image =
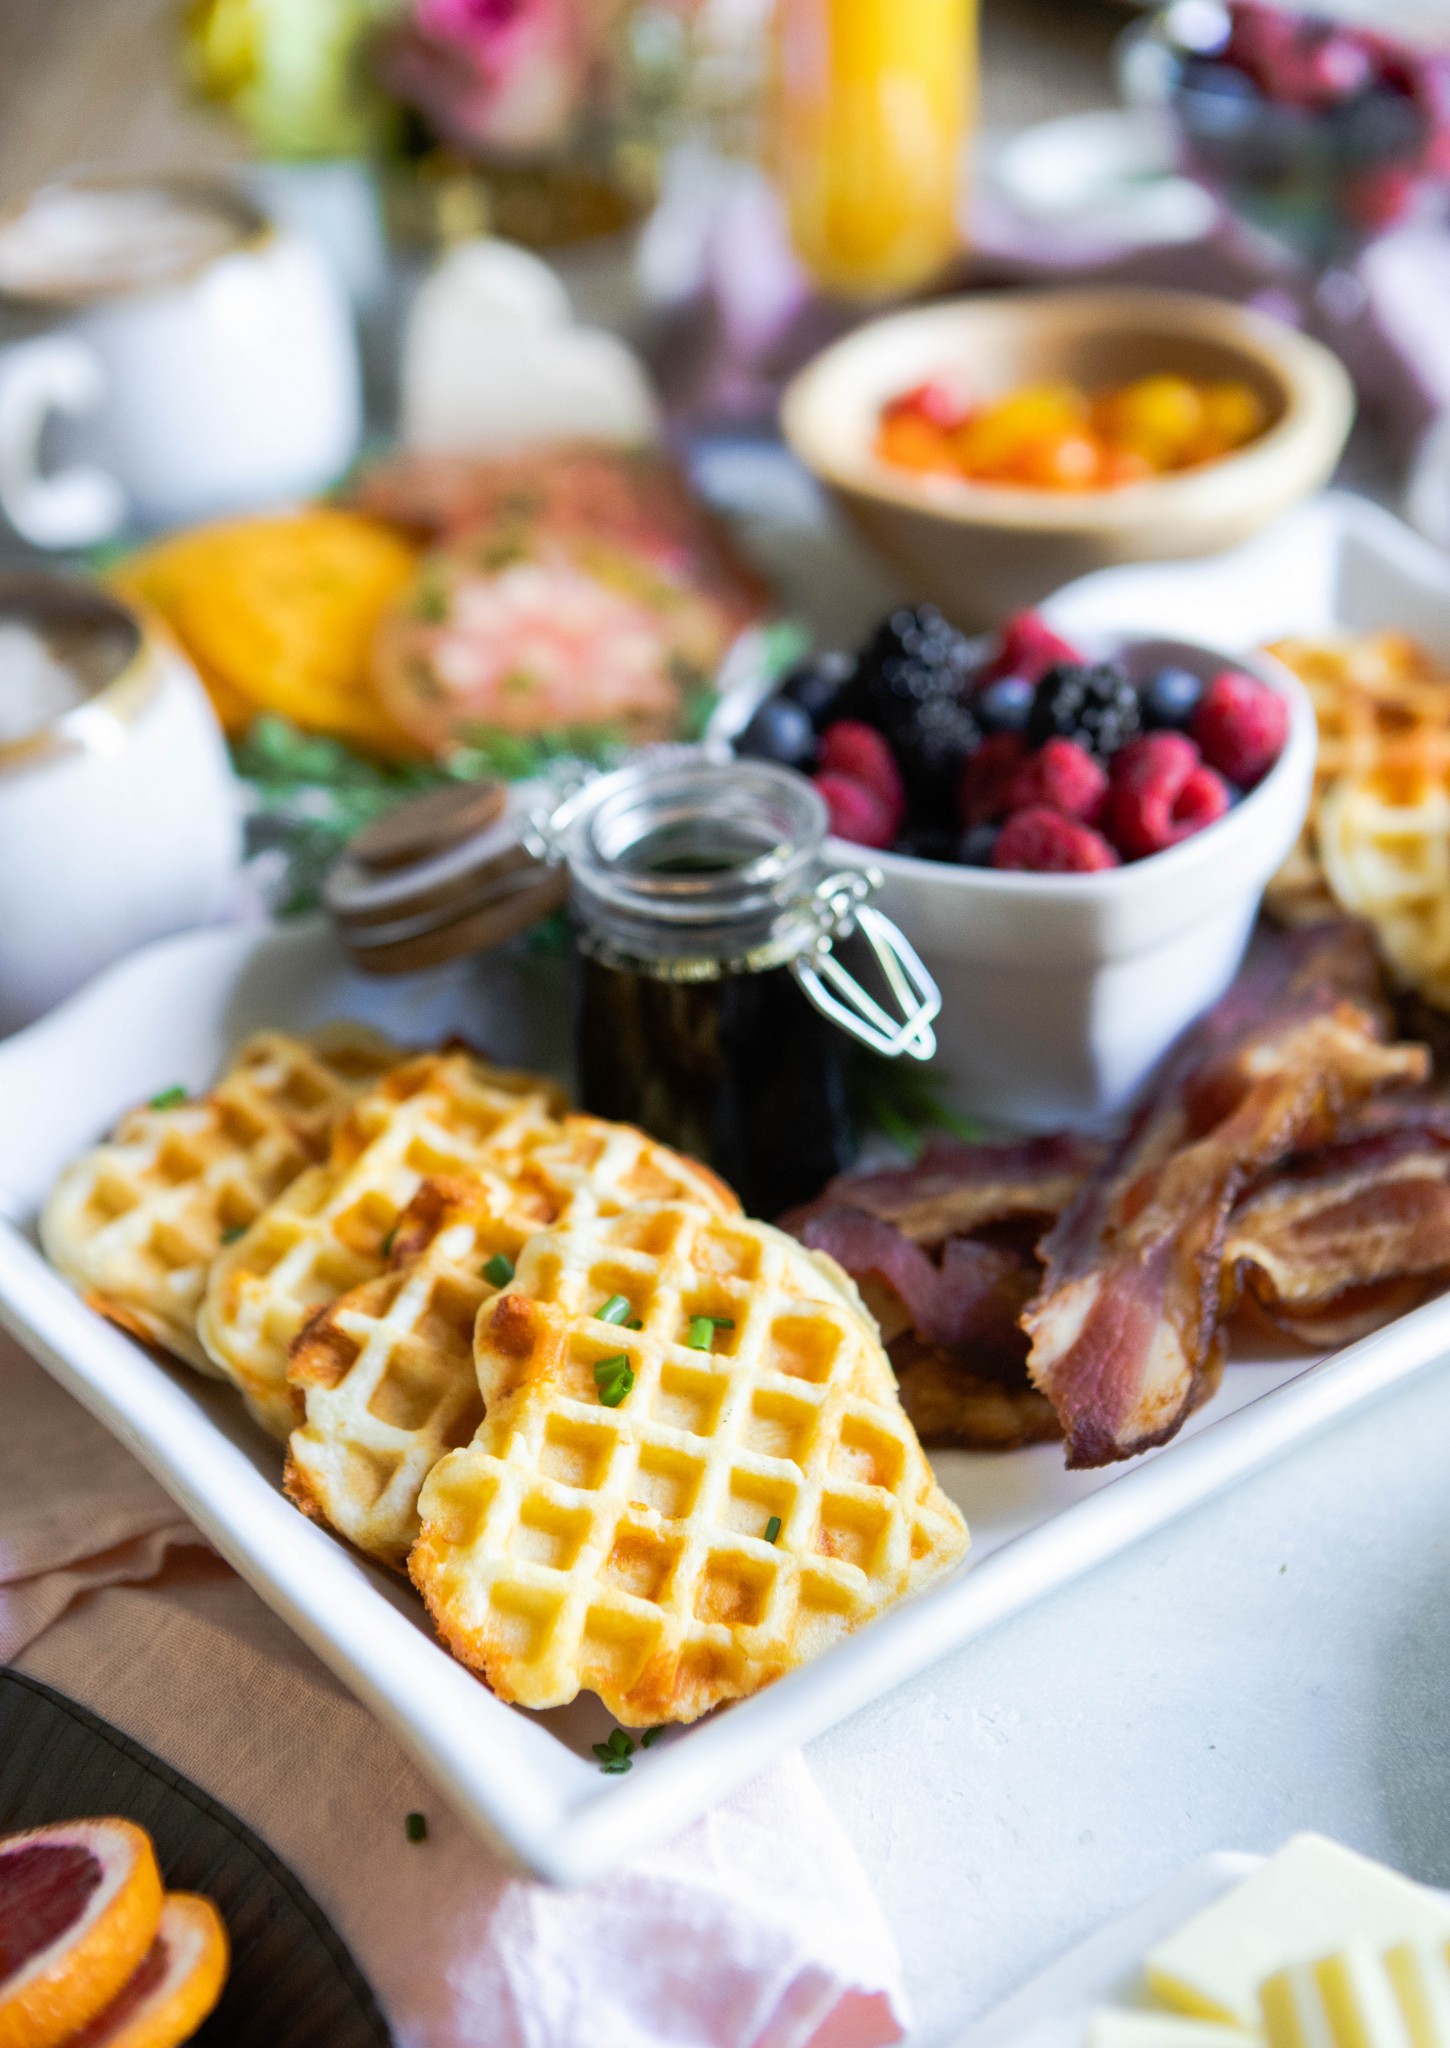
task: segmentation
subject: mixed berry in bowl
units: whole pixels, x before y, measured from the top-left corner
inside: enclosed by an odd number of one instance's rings
[[[1283,750],[1289,728],[1288,702],[1255,676],[1228,667],[1207,677],[1173,665],[1136,677],[1118,662],[1088,660],[1031,612],[1016,615],[988,642],[969,640],[928,605],[890,613],[856,655],[828,652],[797,667],[758,709],[735,741],[736,752],[777,761],[808,773],[828,806],[833,834],[867,847],[977,868],[1054,873],[1095,872],[1150,858],[1212,826],[1270,771]]]

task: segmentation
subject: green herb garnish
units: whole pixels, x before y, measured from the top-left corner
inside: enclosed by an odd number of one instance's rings
[[[735,1329],[734,1319],[704,1315],[690,1318],[688,1333],[685,1340],[687,1347],[702,1351],[711,1351],[716,1329]]]
[[[630,1304],[627,1298],[619,1294],[613,1294],[594,1313],[595,1319],[614,1324],[624,1324],[629,1314]]]
[[[155,1110],[165,1110],[185,1103],[188,1098],[186,1088],[179,1084],[175,1084],[157,1093],[149,1101],[149,1107]]]
[[[627,1354],[620,1353],[598,1361],[592,1369],[601,1404],[615,1409],[621,1404],[634,1385],[635,1375]]]
[[[405,1832],[407,1840],[412,1843],[420,1843],[427,1839],[428,1830],[426,1817],[423,1813],[414,1811],[407,1814],[405,1821]]]
[[[515,1268],[513,1263],[504,1253],[495,1253],[485,1264],[482,1269],[482,1276],[496,1287],[503,1288],[514,1278]]]
[[[644,1731],[640,1738],[640,1747],[647,1749],[652,1747],[665,1731],[665,1726],[659,1725]]]
[[[632,1331],[641,1331],[643,1328],[642,1320],[636,1317],[629,1320],[624,1327]]]
[[[777,1515],[772,1515],[767,1522],[764,1534],[764,1540],[768,1543],[774,1545],[777,1541],[781,1532],[782,1524],[781,1518]]]
[[[593,1752],[600,1761],[603,1771],[607,1774],[617,1774],[630,1770],[635,1744],[623,1729],[616,1728],[605,1742],[592,1744]]]
[[[397,1238],[399,1226],[395,1225],[383,1238],[380,1245],[380,1256],[385,1259],[390,1258]]]
[[[220,1241],[222,1245],[228,1245],[237,1241],[245,1234],[248,1226],[244,1224],[237,1224],[223,1229],[220,1235]]]

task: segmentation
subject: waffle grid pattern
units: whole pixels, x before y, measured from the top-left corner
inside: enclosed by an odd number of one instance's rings
[[[482,1276],[489,1259],[500,1252],[512,1263],[542,1223],[615,1215],[645,1197],[693,1202],[722,1215],[739,1213],[736,1198],[712,1173],[627,1126],[571,1115],[557,1137],[546,1136],[522,1155],[512,1183],[497,1174],[477,1182],[427,1180],[400,1221],[391,1272],[343,1295],[305,1326],[291,1345],[289,1379],[303,1394],[307,1421],[291,1435],[286,1484],[291,1499],[371,1554],[401,1569],[418,1531],[417,1498],[430,1470],[447,1450],[469,1442],[483,1414],[473,1359],[473,1329],[480,1305],[499,1290]]]
[[[561,1705],[587,1687],[626,1725],[686,1720],[768,1683],[955,1563],[967,1545],[964,1523],[939,1489],[901,1408],[889,1364],[846,1276],[771,1227],[672,1204],[540,1233],[527,1246],[514,1282],[479,1320],[475,1357],[487,1414],[473,1444],[444,1456],[425,1485],[410,1569],[446,1642],[503,1697],[534,1708]],[[635,1379],[620,1407],[601,1403],[593,1368],[624,1352]],[[597,1320],[592,1310],[621,1293],[644,1326],[637,1332]],[[708,1354],[686,1343],[692,1319],[725,1318]]]
[[[297,1402],[288,1380],[288,1347],[311,1315],[346,1291],[375,1279],[385,1270],[394,1231],[425,1178],[503,1174],[533,1140],[557,1133],[562,1091],[535,1076],[495,1070],[461,1051],[415,1058],[394,1070],[356,1103],[337,1129],[328,1163],[301,1175],[213,1265],[197,1329],[209,1357],[240,1389],[255,1417],[276,1436],[286,1437],[298,1418]]]
[[[246,1041],[221,1079],[206,1095],[169,1107],[139,1107],[124,1118],[110,1139],[86,1153],[62,1173],[45,1206],[39,1230],[46,1254],[102,1314],[209,1374],[217,1373],[197,1337],[196,1320],[210,1267],[229,1233],[244,1229],[313,1162],[325,1156],[333,1127],[350,1104],[401,1056],[390,1042],[358,1025],[327,1026],[308,1040],[276,1032],[261,1032]]]

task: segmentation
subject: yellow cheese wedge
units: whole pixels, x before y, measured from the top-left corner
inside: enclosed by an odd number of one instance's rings
[[[1146,1976],[1153,1993],[1173,2010],[1246,2028],[1259,2024],[1259,1988],[1268,1978],[1294,1964],[1331,1956],[1353,1945],[1378,1954],[1404,1942],[1442,1947],[1450,1937],[1450,1905],[1398,1874],[1318,1835],[1298,1835],[1254,1874],[1155,1947],[1145,1961]]]
[[[1389,1950],[1383,1961],[1395,1990],[1413,2048],[1450,2048],[1450,1950],[1406,1942]]]
[[[1262,2035],[1235,2028],[1156,2011],[1103,2008],[1091,2014],[1087,2048],[1262,2048]]]
[[[1412,2048],[1411,2038],[1398,1997],[1382,1957],[1372,1949],[1353,1945],[1317,1962],[1295,1964],[1269,1977],[1261,1987],[1260,1998],[1269,2048]]]

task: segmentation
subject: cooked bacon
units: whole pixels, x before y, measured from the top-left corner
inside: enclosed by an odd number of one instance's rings
[[[916,1245],[934,1245],[989,1225],[1025,1216],[1049,1221],[1060,1215],[1103,1156],[1104,1146],[1073,1134],[1056,1134],[1008,1143],[972,1143],[940,1139],[932,1141],[914,1166],[867,1173],[846,1173],[830,1182],[817,1202],[782,1219],[782,1226],[797,1233],[810,1217],[841,1206],[866,1212],[894,1226]]]
[[[1244,1287],[1273,1324],[1311,1346],[1344,1343],[1381,1325],[1417,1302],[1437,1277],[1450,1272],[1450,1132],[1433,1113],[1435,1105],[1387,1099],[1379,1104],[1388,1127],[1339,1141],[1290,1161],[1255,1184],[1233,1210],[1224,1247],[1225,1302]],[[1397,1130],[1387,1124],[1397,1109],[1405,1120]]]
[[[1328,1141],[1345,1106],[1389,1085],[1419,1083],[1429,1070],[1424,1047],[1386,1044],[1373,955],[1362,929],[1345,924],[1310,928],[1278,939],[1181,1043],[1122,1138],[1041,1246],[1047,1269],[1040,1292],[1022,1317],[1033,1342],[1028,1366],[1034,1382],[1053,1402],[1066,1429],[1068,1466],[1097,1466],[1134,1455],[1173,1436],[1199,1397],[1216,1352],[1223,1246],[1229,1210],[1248,1177],[1296,1150]]]
[[[1021,1365],[1012,1377],[976,1372],[956,1352],[926,1344],[907,1333],[889,1346],[905,1409],[925,1447],[949,1447],[998,1452],[1061,1438],[1061,1427],[1051,1403],[1031,1386]]]
[[[858,1209],[836,1205],[806,1217],[796,1232],[808,1247],[828,1253],[859,1283],[888,1341],[909,1327],[925,1342],[965,1353],[974,1366],[985,1372],[1026,1363],[1026,1343],[1018,1318],[1037,1285],[1039,1269],[1028,1245],[952,1237],[944,1247],[939,1264],[891,1224]],[[888,1304],[880,1303],[880,1288],[890,1297]]]

